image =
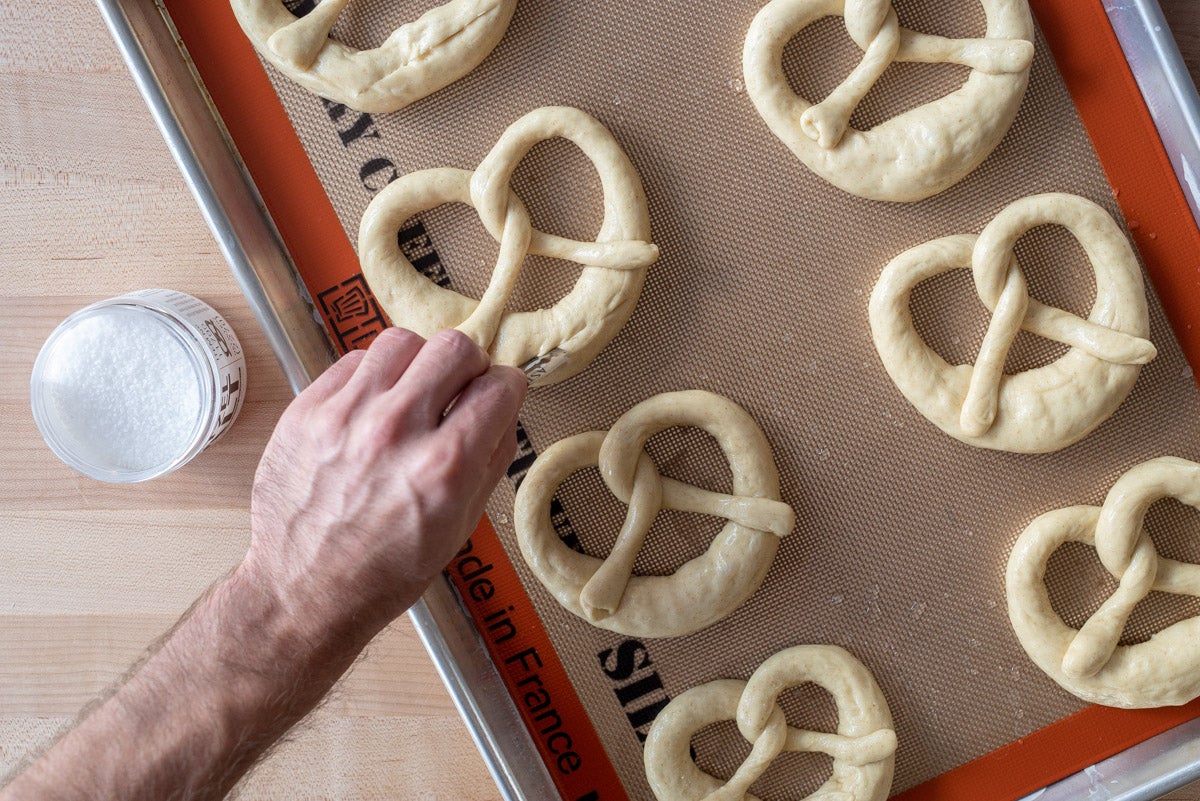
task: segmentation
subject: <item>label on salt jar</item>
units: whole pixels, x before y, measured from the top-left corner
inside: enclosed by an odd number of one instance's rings
[[[192,296],[170,290],[153,289],[132,293],[124,297],[135,297],[170,309],[195,330],[215,360],[218,389],[220,394],[216,425],[206,440],[206,445],[218,439],[232,424],[242,406],[246,383],[245,358],[239,341],[226,320],[209,305]]]

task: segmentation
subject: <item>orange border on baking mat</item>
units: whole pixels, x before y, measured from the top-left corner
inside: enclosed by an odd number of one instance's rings
[[[1109,180],[1145,266],[1189,364],[1200,365],[1200,254],[1200,231],[1109,20],[1099,0],[1029,0],[1033,10]]]
[[[1200,270],[1193,261],[1200,250],[1200,234],[1099,0],[1029,0],[1112,185],[1148,271],[1190,364],[1200,364],[1200,314]],[[225,0],[164,0],[170,14],[307,286],[314,295],[359,273],[357,257],[262,67]],[[491,525],[485,518],[451,568],[451,574],[565,801],[628,799],[627,795]],[[1200,714],[1199,701],[1182,707],[1132,711],[1093,706],[897,796],[897,801],[1011,801]],[[533,664],[585,765],[566,776],[559,770],[533,715],[523,703],[530,685],[517,686],[527,666]],[[497,643],[488,638],[488,627],[503,609],[520,635]],[[485,567],[494,594],[472,598],[470,578]],[[538,660],[508,661],[526,649],[536,650]]]
[[[1109,180],[1145,266],[1190,365],[1200,363],[1200,308],[1200,233],[1150,115],[1100,0],[1030,0],[1030,4]],[[895,801],[945,801],[969,798],[978,801],[1013,801],[1200,715],[1200,699],[1183,706],[1144,710],[1119,710],[1094,705],[895,797]]]
[[[314,298],[327,288],[338,286],[360,272],[358,258],[254,50],[242,32],[227,0],[165,0],[165,5],[305,283]],[[589,718],[487,517],[482,519],[465,549],[448,570],[533,738],[553,780],[566,801],[629,801],[626,793]],[[521,636],[507,638],[508,627],[487,629],[506,619]],[[330,332],[337,329],[330,311],[320,308]],[[484,594],[481,578],[491,590]],[[356,341],[361,348],[370,339]]]

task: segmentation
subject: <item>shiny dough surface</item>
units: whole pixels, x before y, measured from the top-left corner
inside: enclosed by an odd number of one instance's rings
[[[772,0],[755,16],[746,36],[743,53],[743,71],[747,93],[768,127],[808,168],[842,190],[866,198],[889,201],[917,201],[947,189],[975,169],[996,147],[1014,120],[1026,88],[1034,51],[1032,18],[1025,0],[981,0],[986,17],[985,39],[955,39],[919,33],[901,27],[889,0]],[[827,98],[816,104],[794,94],[781,66],[785,45],[803,29],[826,16],[843,16],[848,33],[864,53],[861,62]],[[849,125],[854,109],[893,61],[962,64],[972,69],[965,85],[947,95],[889,119],[869,130],[857,130]]]
[[[539,580],[564,608],[597,626],[631,636],[657,637],[680,636],[699,630],[727,616],[757,590],[767,574],[782,538],[794,528],[794,512],[780,497],[779,479],[768,442],[754,420],[737,404],[713,393],[693,390],[656,395],[632,408],[607,431],[587,432],[558,441],[539,456],[522,482],[515,501],[514,524],[521,553]],[[597,466],[608,489],[629,509],[612,552],[604,560],[570,549],[558,538],[551,520],[551,501],[558,486],[574,472]],[[723,495],[663,477],[643,447],[652,435],[674,426],[696,426],[713,436],[728,460],[732,475],[732,495]],[[725,518],[727,522],[706,551],[667,576],[633,576],[633,564],[658,512],[664,508]]]
[[[517,0],[454,0],[429,10],[417,19],[398,28],[377,48],[360,51],[330,37],[330,30],[349,0],[323,0],[306,16],[297,18],[278,0],[230,0],[237,19],[260,55],[290,78],[319,95],[364,112],[393,112],[438,90],[469,73],[485,59],[503,37],[515,10]]]
[[[1160,557],[1142,524],[1148,507],[1159,499],[1172,498],[1200,510],[1200,464],[1173,457],[1161,457],[1137,465],[1120,477],[1110,490],[1102,506],[1077,506],[1054,510],[1036,518],[1020,535],[1011,553],[1005,577],[1010,621],[1023,648],[1036,665],[1063,688],[1087,702],[1117,707],[1134,708],[1184,704],[1200,695],[1200,617],[1191,617],[1168,626],[1143,643],[1119,645],[1126,622],[1135,605],[1153,591],[1200,597],[1200,566]],[[1068,626],[1053,608],[1044,579],[1050,557],[1063,543],[1077,542],[1094,547],[1103,566],[1120,584],[1078,631]]]
[[[1149,336],[1148,312],[1140,266],[1124,233],[1103,209],[1082,197],[1063,194],[1044,194],[1022,198],[1003,209],[978,237],[959,235],[931,241],[904,252],[885,267],[871,294],[869,316],[875,346],[890,377],[914,408],[949,435],[973,446],[1014,452],[1039,453],[1061,449],[1083,438],[1111,415],[1131,391],[1142,366],[1157,355]],[[992,316],[974,365],[950,365],[922,339],[913,324],[909,303],[913,288],[942,273],[961,268],[971,268],[977,294]],[[1026,231],[1043,224],[1062,225],[1072,233],[1089,257],[1096,279],[1096,298],[1086,320],[1031,299],[1012,247]],[[1052,363],[1011,375],[1003,372],[1008,350],[1020,329],[1069,345],[1070,350]]]
[[[809,798],[845,801],[883,801],[889,796],[897,741],[885,696],[866,667],[843,648],[827,645],[800,645],[779,652],[762,663],[747,681],[719,680],[695,687],[674,698],[656,717],[645,743],[644,760],[648,780],[658,801],[758,801],[748,790],[782,752],[818,752],[833,757],[832,776]],[[700,730],[724,720],[734,720],[742,737],[751,745],[751,753],[731,778],[725,782],[701,770],[692,759],[691,740]],[[789,726],[776,700],[786,690],[812,681],[831,694],[839,712],[836,733],[807,731]]]

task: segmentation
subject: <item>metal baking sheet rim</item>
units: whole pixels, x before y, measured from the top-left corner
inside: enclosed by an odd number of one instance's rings
[[[99,10],[293,390],[298,392],[335,359],[332,347],[282,241],[159,0],[96,0]],[[435,665],[505,801],[532,801],[556,797],[556,790],[491,659],[448,582],[436,582],[408,615]],[[1200,100],[1156,0],[1101,0],[1150,112],[1194,216],[1200,224]],[[1121,801],[1150,801],[1200,778],[1200,718],[1160,734],[1032,794],[1020,801],[1065,801],[1082,797]]]

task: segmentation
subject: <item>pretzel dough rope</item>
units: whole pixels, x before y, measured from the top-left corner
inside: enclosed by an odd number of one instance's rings
[[[591,620],[597,620],[612,615],[618,608],[632,574],[635,560],[658,513],[664,509],[720,517],[751,529],[768,532],[779,538],[786,536],[794,526],[794,512],[789,505],[778,499],[736,496],[710,491],[661,476],[655,464],[643,448],[652,429],[644,427],[634,433],[626,422],[618,421],[605,438],[600,450],[599,468],[607,486],[628,508],[624,522],[608,558],[583,588],[580,599]]]
[[[1068,228],[1081,240],[1087,235],[1083,227],[1088,223],[1115,227],[1108,215],[1093,203],[1077,196],[1059,195],[1053,209],[1039,207],[1037,200],[1045,195],[1025,198],[1006,207],[984,228],[974,246],[972,268],[977,294],[992,316],[976,360],[961,418],[961,425],[969,436],[979,436],[990,428],[997,414],[999,392],[1008,352],[1018,332],[1024,330],[1080,350],[1097,359],[1114,364],[1144,365],[1156,357],[1156,348],[1149,340],[1109,328],[1030,299],[1026,282],[1013,254],[1016,241],[1028,231],[1040,224],[1057,223]]]
[[[900,28],[891,4],[877,0],[770,0],[756,15],[747,32],[743,50],[743,72],[747,94],[767,126],[803,164],[829,182],[853,195],[890,202],[910,202],[927,198],[954,185],[983,162],[1002,139],[1017,115],[1028,81],[1033,52],[1034,25],[1026,0],[978,0],[986,17],[985,39],[953,39],[916,33]],[[794,92],[782,67],[787,44],[801,31],[826,16],[841,16],[864,56],[839,87],[817,106]],[[893,60],[960,63],[972,68],[964,84],[944,96],[895,115],[864,131],[848,125],[852,112]]]
[[[757,589],[772,561],[778,542],[794,527],[794,511],[779,498],[778,479],[765,438],[747,413],[731,401],[708,392],[690,391],[658,395],[632,408],[607,432],[589,432],[559,441],[540,456],[522,483],[515,504],[516,531],[523,556],[540,579],[565,607],[595,624],[634,636],[669,636],[690,633],[725,616]],[[610,555],[604,561],[572,551],[559,541],[549,520],[550,498],[563,479],[590,464],[597,464],[609,490],[629,508]],[[654,433],[678,425],[696,425],[714,436],[729,458],[734,478],[734,495],[709,491],[662,476],[643,447]],[[665,509],[722,517],[729,521],[705,554],[687,563],[671,576],[633,577],[633,564],[658,513]]]
[[[657,259],[658,247],[650,243],[650,225],[646,199],[636,170],[608,129],[582,111],[567,107],[545,107],[530,112],[510,126],[475,171],[444,167],[402,175],[375,196],[360,222],[359,253],[365,279],[393,323],[428,337],[445,328],[459,327],[490,353],[495,363],[523,367],[531,363],[552,365],[537,376],[535,382],[548,385],[579,373],[619,331],[634,309],[649,265]],[[533,229],[527,210],[510,186],[515,167],[538,142],[559,136],[573,142],[593,164],[601,182],[604,217],[595,241],[578,241]],[[475,208],[484,227],[500,245],[496,266],[482,298],[478,301],[437,285],[418,270],[397,243],[396,232],[417,214],[448,203],[463,203]],[[527,255],[538,255],[575,262],[583,267],[573,288],[551,307],[527,311],[505,311]]]
[[[692,688],[671,701],[655,720],[645,744],[644,758],[648,780],[659,801],[740,801],[752,798],[748,790],[782,752],[821,752],[834,759],[832,776],[811,798],[836,798],[845,801],[883,801],[890,790],[897,740],[886,701],[869,671],[850,654],[837,646],[807,645],[787,649],[767,659],[746,681],[720,680]],[[751,753],[728,781],[723,782],[699,769],[691,759],[691,739],[702,727],[733,718],[742,736],[752,745]],[[789,727],[776,700],[785,689],[812,681],[832,693],[839,712],[838,733],[816,732]]]
[[[1021,644],[1035,661],[1064,687],[1085,700],[1117,706],[1137,707],[1184,703],[1200,693],[1200,649],[1196,648],[1197,617],[1174,624],[1142,644],[1118,646],[1132,609],[1152,591],[1200,596],[1200,566],[1160,557],[1143,525],[1147,510],[1155,501],[1170,497],[1200,509],[1200,464],[1173,457],[1162,457],[1139,464],[1117,479],[1100,508],[1085,506],[1056,510],[1038,518],[1022,533],[1010,557],[1006,578],[1010,617]],[[1050,605],[1044,582],[1045,568],[1052,553],[1067,540],[1093,544],[1104,566],[1120,585],[1077,632],[1067,627]]]
[[[801,116],[800,125],[805,134],[825,149],[835,148],[840,142],[855,109],[892,62],[948,63],[961,65],[988,74],[1007,74],[1023,72],[1030,66],[1034,51],[1032,42],[1021,39],[956,39],[919,33],[900,27],[891,0],[846,0],[844,11],[845,24],[850,37],[863,51],[863,58],[846,79],[821,102],[806,109]]]
[[[1063,194],[1046,194],[1022,198],[1000,211],[977,238],[958,236],[927,242],[896,257],[882,273],[871,295],[869,313],[874,341],[892,380],[921,412],[948,433],[970,444],[1022,452],[1047,452],[1074,442],[1105,420],[1130,391],[1140,366],[1154,359],[1157,350],[1145,336],[1150,328],[1138,262],[1119,227],[1103,209],[1082,197]],[[923,341],[913,326],[908,304],[914,286],[945,271],[965,266],[968,253],[976,292],[992,317],[973,366],[950,366]],[[1017,240],[1031,229],[1048,223],[1066,227],[1086,251],[1096,277],[1097,297],[1088,320],[1031,299],[1013,249]],[[1069,346],[1072,350],[1052,364],[1007,376],[1003,368],[1011,345],[1021,329]]]
[[[510,184],[515,168],[538,142],[555,137],[564,137],[574,142],[596,164],[603,163],[615,151],[624,157],[609,131],[596,120],[578,109],[567,107],[546,107],[530,112],[507,129],[497,144],[478,167],[470,181],[471,198],[483,225],[500,244],[500,252],[488,286],[474,312],[458,327],[485,350],[490,349],[498,331],[509,299],[515,287],[527,255],[537,255],[574,262],[583,266],[620,270],[642,270],[657,260],[659,250],[655,244],[637,240],[582,242],[534,230],[528,213],[512,191]]]
[[[232,5],[242,27],[261,54],[289,76],[317,93],[362,111],[375,112],[394,111],[451,83],[478,65],[500,40],[515,10],[516,0],[450,0],[395,30],[379,48],[359,51],[331,38],[330,32],[349,0],[323,0],[308,14],[297,19],[279,0],[232,0]]]

